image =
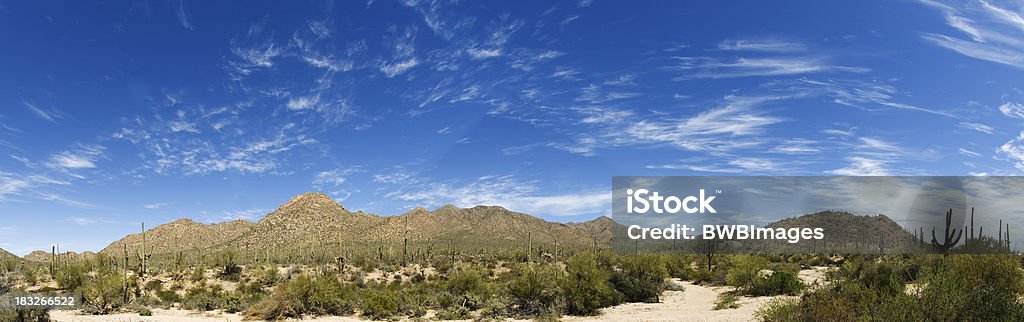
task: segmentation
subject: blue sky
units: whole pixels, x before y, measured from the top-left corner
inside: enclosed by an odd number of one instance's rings
[[[395,216],[415,206],[494,204],[557,221],[584,221],[609,212],[611,175],[1014,175],[1024,171],[1024,77],[1024,3],[989,1],[949,2],[692,2],[531,1],[503,3],[380,0],[365,2],[211,3],[198,1],[81,3],[0,2],[0,247],[22,254],[59,242],[68,250],[97,250],[146,221],[150,226],[184,217],[207,222],[259,218],[290,197],[305,191],[324,191],[352,210]]]

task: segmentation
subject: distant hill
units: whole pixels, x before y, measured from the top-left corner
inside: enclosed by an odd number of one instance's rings
[[[0,249],[0,260],[13,259],[19,259],[19,257],[1,248]]]
[[[66,260],[70,262],[75,262],[91,258],[96,255],[96,253],[87,251],[82,253],[70,252],[63,252],[59,254],[61,260]],[[24,257],[23,259],[29,262],[35,262],[46,263],[50,262],[52,257],[51,252],[39,250],[32,252]]]
[[[610,229],[601,230],[613,222],[605,216],[588,222],[567,224],[551,222],[496,206],[481,206],[463,208],[447,205],[431,211],[424,208],[417,208],[397,216],[380,216],[359,211],[353,213],[323,193],[311,192],[295,196],[255,223],[243,221],[214,224],[200,224],[187,219],[182,219],[155,227],[146,231],[146,244],[149,254],[162,254],[203,250],[213,251],[234,250],[260,256],[261,251],[273,250],[280,253],[296,254],[297,250],[324,249],[336,250],[342,243],[347,249],[376,250],[382,243],[394,250],[407,237],[411,247],[442,249],[451,244],[460,249],[501,249],[524,248],[532,241],[536,248],[551,249],[556,242],[560,248],[590,248],[595,240],[592,235],[598,234],[597,242],[607,242],[611,237]],[[132,254],[141,247],[141,234],[131,234],[107,246],[100,253],[120,255],[126,245]]]
[[[875,250],[881,242],[891,249],[899,245],[915,245],[918,240],[914,235],[906,230],[886,215],[866,216],[855,215],[847,212],[824,211],[793,218],[785,219],[765,225],[769,228],[785,228],[802,227],[823,228],[826,241],[830,247],[849,247],[868,248],[865,250]]]
[[[255,224],[251,222],[240,220],[214,224],[204,224],[195,222],[189,219],[180,219],[175,221],[155,227],[146,231],[145,239],[147,252],[153,254],[177,252],[179,250],[184,251],[208,248],[235,239],[251,229]],[[135,254],[136,250],[141,248],[142,242],[142,233],[129,235],[108,245],[99,253],[114,256],[123,255],[125,245],[130,254]]]

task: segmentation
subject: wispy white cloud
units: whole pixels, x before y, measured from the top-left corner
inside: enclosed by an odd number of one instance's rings
[[[309,96],[303,96],[290,98],[286,105],[288,109],[295,110],[299,110],[312,109],[316,108],[319,103],[319,95],[311,95]]]
[[[179,0],[178,5],[176,9],[176,16],[179,22],[184,28],[190,30],[194,30],[191,22],[186,11],[185,4],[185,0]]]
[[[969,57],[1007,65],[1019,68],[1024,68],[1024,26],[1024,21],[1019,12],[1021,3],[997,4],[986,0],[968,1],[938,1],[922,0],[921,2],[944,13],[947,25],[967,35],[969,39],[962,38],[940,33],[922,33],[921,37],[927,41]]]
[[[569,15],[560,22],[560,25],[564,27],[565,26],[570,24],[580,18],[582,16],[576,15]]]
[[[402,74],[408,70],[419,65],[419,61],[415,58],[411,58],[406,60],[388,63],[381,65],[380,69],[387,77],[392,78]]]
[[[751,157],[731,157],[728,161],[718,162],[711,162],[705,159],[691,160],[685,160],[681,162],[672,164],[652,165],[645,166],[649,169],[676,170],[687,170],[695,172],[722,173],[743,173],[747,174],[766,173],[771,173],[776,174],[788,171],[785,167],[776,160],[767,158]]]
[[[64,118],[65,114],[58,110],[50,108],[51,109],[45,109],[23,99],[22,103],[25,107],[35,115],[42,119],[53,123],[57,123],[57,121]]]
[[[1008,117],[1020,119],[1024,119],[1024,105],[1012,102],[1008,102],[1003,104],[998,107],[999,111],[1004,115]]]
[[[236,47],[231,49],[235,57],[227,62],[228,72],[236,79],[240,79],[253,73],[258,70],[272,69],[275,66],[274,60],[283,54],[285,50],[270,42],[258,46],[245,48],[241,47]]]
[[[886,167],[887,161],[862,157],[855,156],[847,158],[850,163],[848,166],[826,172],[835,175],[856,176],[886,176],[892,174]]]
[[[865,109],[871,111],[879,110],[879,107],[891,109],[897,109],[921,112],[952,118],[957,118],[957,116],[946,111],[933,108],[923,107],[899,101],[897,97],[900,93],[895,86],[876,81],[838,80],[820,81],[805,78],[790,82],[778,82],[772,86],[800,92],[808,96],[819,96],[830,97],[834,103]]]
[[[969,157],[976,158],[981,156],[981,154],[964,148],[959,148],[958,151],[959,153]]]
[[[43,200],[47,201],[51,201],[63,204],[71,207],[88,209],[95,208],[96,206],[88,202],[78,200],[67,197],[61,195],[50,193],[38,193],[37,198]]]
[[[739,51],[752,51],[778,53],[785,53],[802,52],[807,50],[806,45],[802,43],[770,38],[765,38],[761,39],[753,39],[727,40],[723,41],[718,44],[718,49],[722,50]]]
[[[721,152],[754,147],[764,143],[760,137],[765,132],[767,127],[785,121],[782,117],[767,115],[764,110],[756,107],[769,102],[784,99],[780,96],[765,96],[753,97],[727,96],[722,101],[720,106],[711,108],[692,116],[648,115],[638,115],[631,111],[611,108],[579,108],[575,111],[580,114],[580,124],[589,127],[576,135],[573,143],[552,143],[551,147],[582,155],[595,155],[598,149],[608,148],[667,145],[679,149],[693,151],[714,151]]]
[[[87,169],[96,168],[96,162],[100,159],[105,157],[104,150],[104,146],[94,145],[87,146],[83,145],[70,150],[63,151],[52,155],[46,165],[48,168],[66,171],[72,171],[82,169]]]
[[[979,123],[971,122],[959,122],[959,127],[988,134],[995,134],[995,129],[988,125]]]
[[[1024,171],[1024,130],[1018,136],[1010,140],[996,149],[997,155],[1004,159],[1013,163],[1014,167],[1021,171]]]
[[[86,217],[82,217],[76,216],[74,217],[67,217],[66,220],[71,222],[77,225],[90,225],[98,223],[98,220],[94,218]]]
[[[0,171],[0,202],[6,201],[11,196],[19,195],[24,192],[24,190],[30,187],[31,183],[27,180],[25,180],[14,174]]]
[[[163,202],[160,202],[156,203],[152,203],[144,205],[143,204],[143,208],[153,210],[164,208],[170,205],[169,203]]]
[[[771,149],[771,152],[786,154],[812,154],[820,152],[820,148],[814,146],[817,142],[813,140],[803,139],[788,139]]]
[[[326,187],[341,187],[346,181],[348,176],[363,171],[358,167],[351,167],[349,168],[337,168],[327,171],[320,172],[315,175],[313,182],[314,187],[318,189],[323,189]]]
[[[821,57],[761,57],[741,58],[725,61],[717,58],[707,57],[690,57],[678,56],[673,58],[674,64],[665,67],[666,70],[677,72],[681,74],[672,78],[675,80],[708,79],[781,76],[834,72],[841,72],[862,73],[869,70],[865,68],[845,66],[831,64]]]
[[[328,21],[309,21],[307,24],[308,29],[315,35],[319,38],[326,38],[331,36],[332,32]]]

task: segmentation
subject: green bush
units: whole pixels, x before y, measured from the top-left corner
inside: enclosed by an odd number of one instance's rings
[[[86,280],[86,270],[84,266],[78,264],[74,264],[63,268],[58,269],[55,275],[58,286],[62,289],[76,293]]]
[[[223,289],[218,285],[212,285],[208,286],[204,284],[199,285],[189,289],[181,300],[182,307],[189,310],[206,311],[210,311],[221,307],[225,304],[224,299],[225,295]]]
[[[467,307],[471,311],[481,308],[488,298],[493,295],[489,278],[489,274],[479,267],[471,265],[467,265],[458,268],[456,272],[448,275],[444,284],[444,288],[455,305]]]
[[[783,322],[800,321],[799,300],[783,299],[773,299],[764,305],[755,312],[755,318],[761,321],[768,322]]]
[[[713,285],[718,283],[722,280],[716,273],[703,268],[701,268],[693,272],[691,276],[693,283],[699,285]]]
[[[398,296],[386,290],[377,289],[375,290],[368,290],[363,293],[362,301],[360,305],[362,312],[362,316],[368,318],[377,320],[386,319],[397,315],[399,311],[399,301]]]
[[[236,282],[240,280],[242,271],[242,267],[238,265],[232,263],[224,266],[220,273],[218,274],[218,278],[223,279],[221,280]]]
[[[81,288],[84,305],[84,311],[96,314],[107,314],[124,305],[125,290],[124,288],[125,282],[124,278],[121,274],[109,271],[101,271],[96,273],[94,277],[86,281]]]
[[[784,271],[773,272],[769,277],[759,277],[754,284],[749,290],[749,293],[754,296],[794,295],[796,295],[806,287],[796,274]]]
[[[549,314],[557,310],[556,303],[560,295],[557,285],[558,280],[562,274],[561,269],[553,265],[521,265],[511,271],[511,279],[507,286],[513,309],[513,315],[520,317],[535,317]]]
[[[176,292],[169,290],[159,290],[161,291],[156,291],[155,295],[161,302],[165,306],[170,306],[181,301],[181,297]]]
[[[618,271],[617,269],[612,275],[611,281],[618,292],[622,293],[624,302],[658,302],[661,291],[665,280],[668,276],[664,265],[661,261],[660,257],[653,255],[638,255],[640,256],[623,259]]]
[[[954,316],[969,320],[1024,320],[1022,304],[1019,299],[1024,291],[1024,274],[1021,270],[1019,259],[1014,255],[955,255],[930,269],[930,275],[924,278],[926,283],[921,293],[923,309],[931,319],[941,319],[945,317]]]
[[[245,317],[269,320],[277,320],[287,318],[300,318],[304,315],[348,315],[353,312],[355,287],[350,285],[342,285],[336,278],[329,276],[312,277],[307,275],[301,275],[285,283],[279,284],[275,289],[272,297],[260,300],[257,304],[249,306],[245,311]],[[244,299],[253,302],[261,298],[262,288],[257,292],[255,284],[250,284],[244,288],[240,288],[240,292],[250,297]]]
[[[622,295],[615,291],[609,280],[611,276],[609,272],[599,267],[593,255],[585,254],[572,257],[566,264],[566,274],[561,278],[559,283],[562,293],[567,313],[574,315],[592,315],[600,308],[615,305],[622,302]]]
[[[718,295],[713,310],[736,309],[741,306],[737,302],[739,298],[734,292],[726,292]]]
[[[758,255],[734,255],[732,258],[732,266],[728,271],[725,278],[727,284],[744,291],[749,291],[756,283],[760,282],[763,278],[760,274],[761,271],[769,268],[770,264],[766,258]]]

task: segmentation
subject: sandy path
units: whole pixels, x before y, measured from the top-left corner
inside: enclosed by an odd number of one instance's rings
[[[630,303],[602,309],[602,315],[589,317],[565,317],[562,321],[753,321],[755,311],[770,300],[778,297],[741,297],[738,301],[740,307],[736,309],[712,310],[719,294],[732,290],[732,287],[706,287],[675,279],[672,281],[685,287],[685,291],[666,291],[662,294],[661,303]]]

